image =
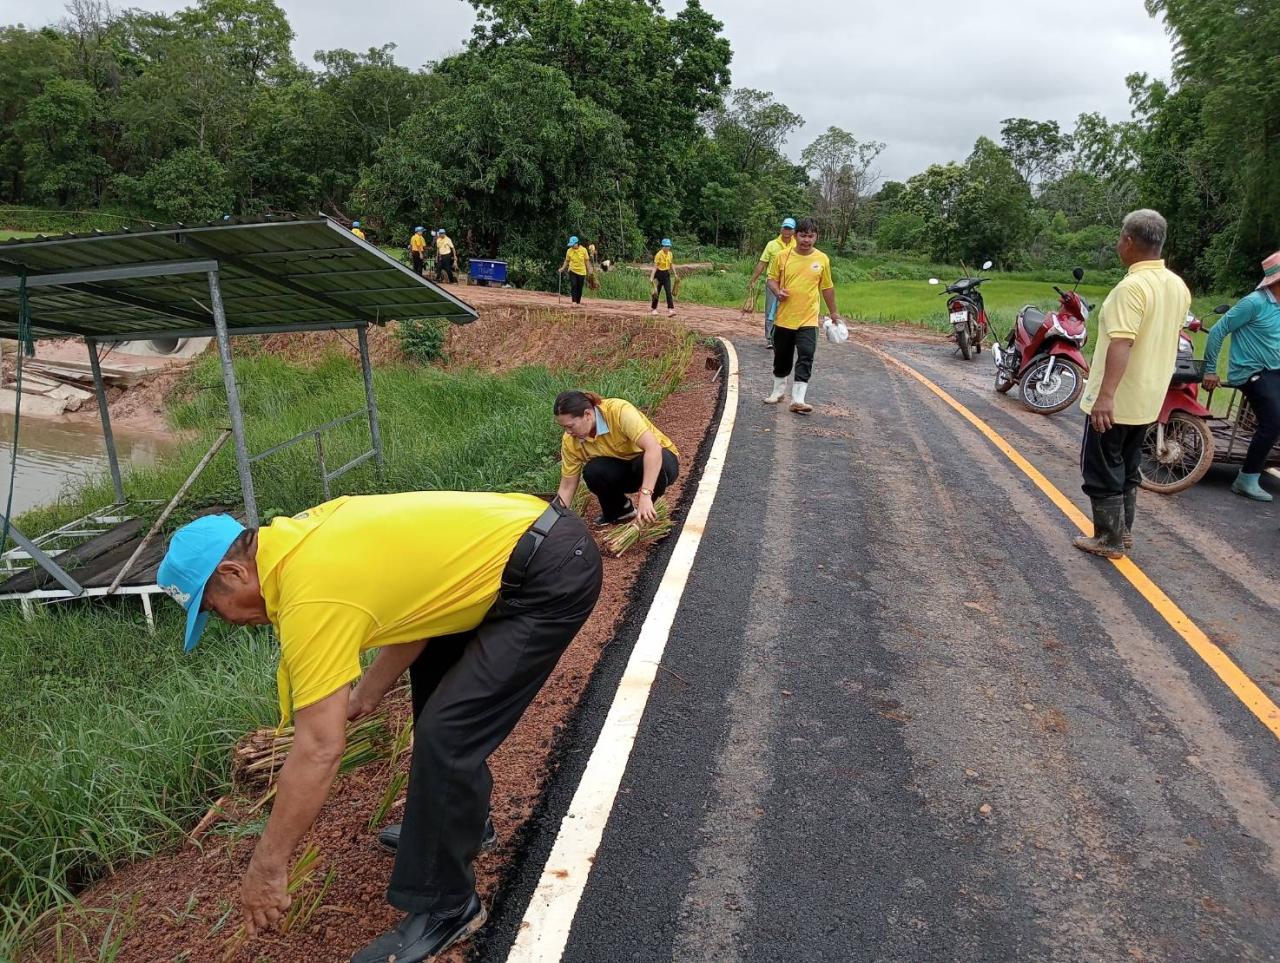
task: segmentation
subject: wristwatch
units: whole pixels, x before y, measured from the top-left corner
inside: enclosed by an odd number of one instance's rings
[[[641,488],[639,493],[642,495],[651,497],[653,494],[652,490],[645,488]]]

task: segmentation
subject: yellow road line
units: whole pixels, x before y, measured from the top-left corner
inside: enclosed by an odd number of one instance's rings
[[[1126,557],[1111,562],[1232,692],[1276,737],[1280,739],[1280,707],[1218,646],[1132,560]],[[1092,522],[1051,482],[995,430],[939,386],[907,364],[860,339],[860,345],[917,380],[975,427],[1018,468],[1085,534],[1092,534]]]

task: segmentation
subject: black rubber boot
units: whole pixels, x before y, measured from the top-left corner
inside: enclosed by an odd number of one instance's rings
[[[1125,495],[1099,499],[1091,499],[1095,533],[1092,537],[1082,536],[1075,537],[1073,544],[1076,548],[1091,554],[1112,559],[1124,558],[1125,550],[1124,542],[1125,522]]]
[[[477,895],[473,894],[463,906],[449,914],[408,914],[397,927],[378,938],[351,957],[351,963],[422,963],[433,960],[450,947],[469,938],[487,921],[487,912]]]
[[[1136,516],[1137,488],[1125,490],[1124,497],[1124,521],[1125,525],[1123,537],[1123,543],[1126,553],[1133,548],[1134,541],[1132,532]]]

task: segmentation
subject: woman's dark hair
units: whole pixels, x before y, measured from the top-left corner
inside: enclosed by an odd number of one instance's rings
[[[818,233],[818,224],[814,218],[809,217],[800,220],[796,229],[796,233]]]
[[[555,416],[568,415],[579,417],[585,414],[590,408],[599,406],[604,398],[592,392],[577,390],[571,390],[560,393],[555,400],[553,412]]]

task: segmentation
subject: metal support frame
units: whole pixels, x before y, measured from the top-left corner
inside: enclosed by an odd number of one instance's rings
[[[384,461],[376,397],[373,384],[372,367],[369,353],[368,336],[368,324],[357,329],[359,352],[365,390],[372,449],[380,480],[384,480]]]
[[[73,597],[78,597],[85,591],[83,587],[35,543],[21,532],[10,521],[9,528],[9,537],[33,560],[63,586],[66,591]]]
[[[88,352],[110,472],[117,504],[123,504],[125,500],[122,478],[118,455],[110,419],[108,402],[95,339],[86,338],[85,342]]]
[[[95,282],[216,271],[218,264],[216,260],[202,259],[164,261],[123,264],[91,269],[47,272],[27,275],[26,283],[27,289],[53,286],[76,285]],[[0,291],[18,289],[20,277],[0,277]]]
[[[247,526],[257,528],[260,522],[254,489],[251,465],[245,434],[243,416],[233,367],[229,335],[224,310],[219,279],[219,273],[216,267],[207,273],[215,331],[231,423],[231,427],[237,465],[245,507]]]

